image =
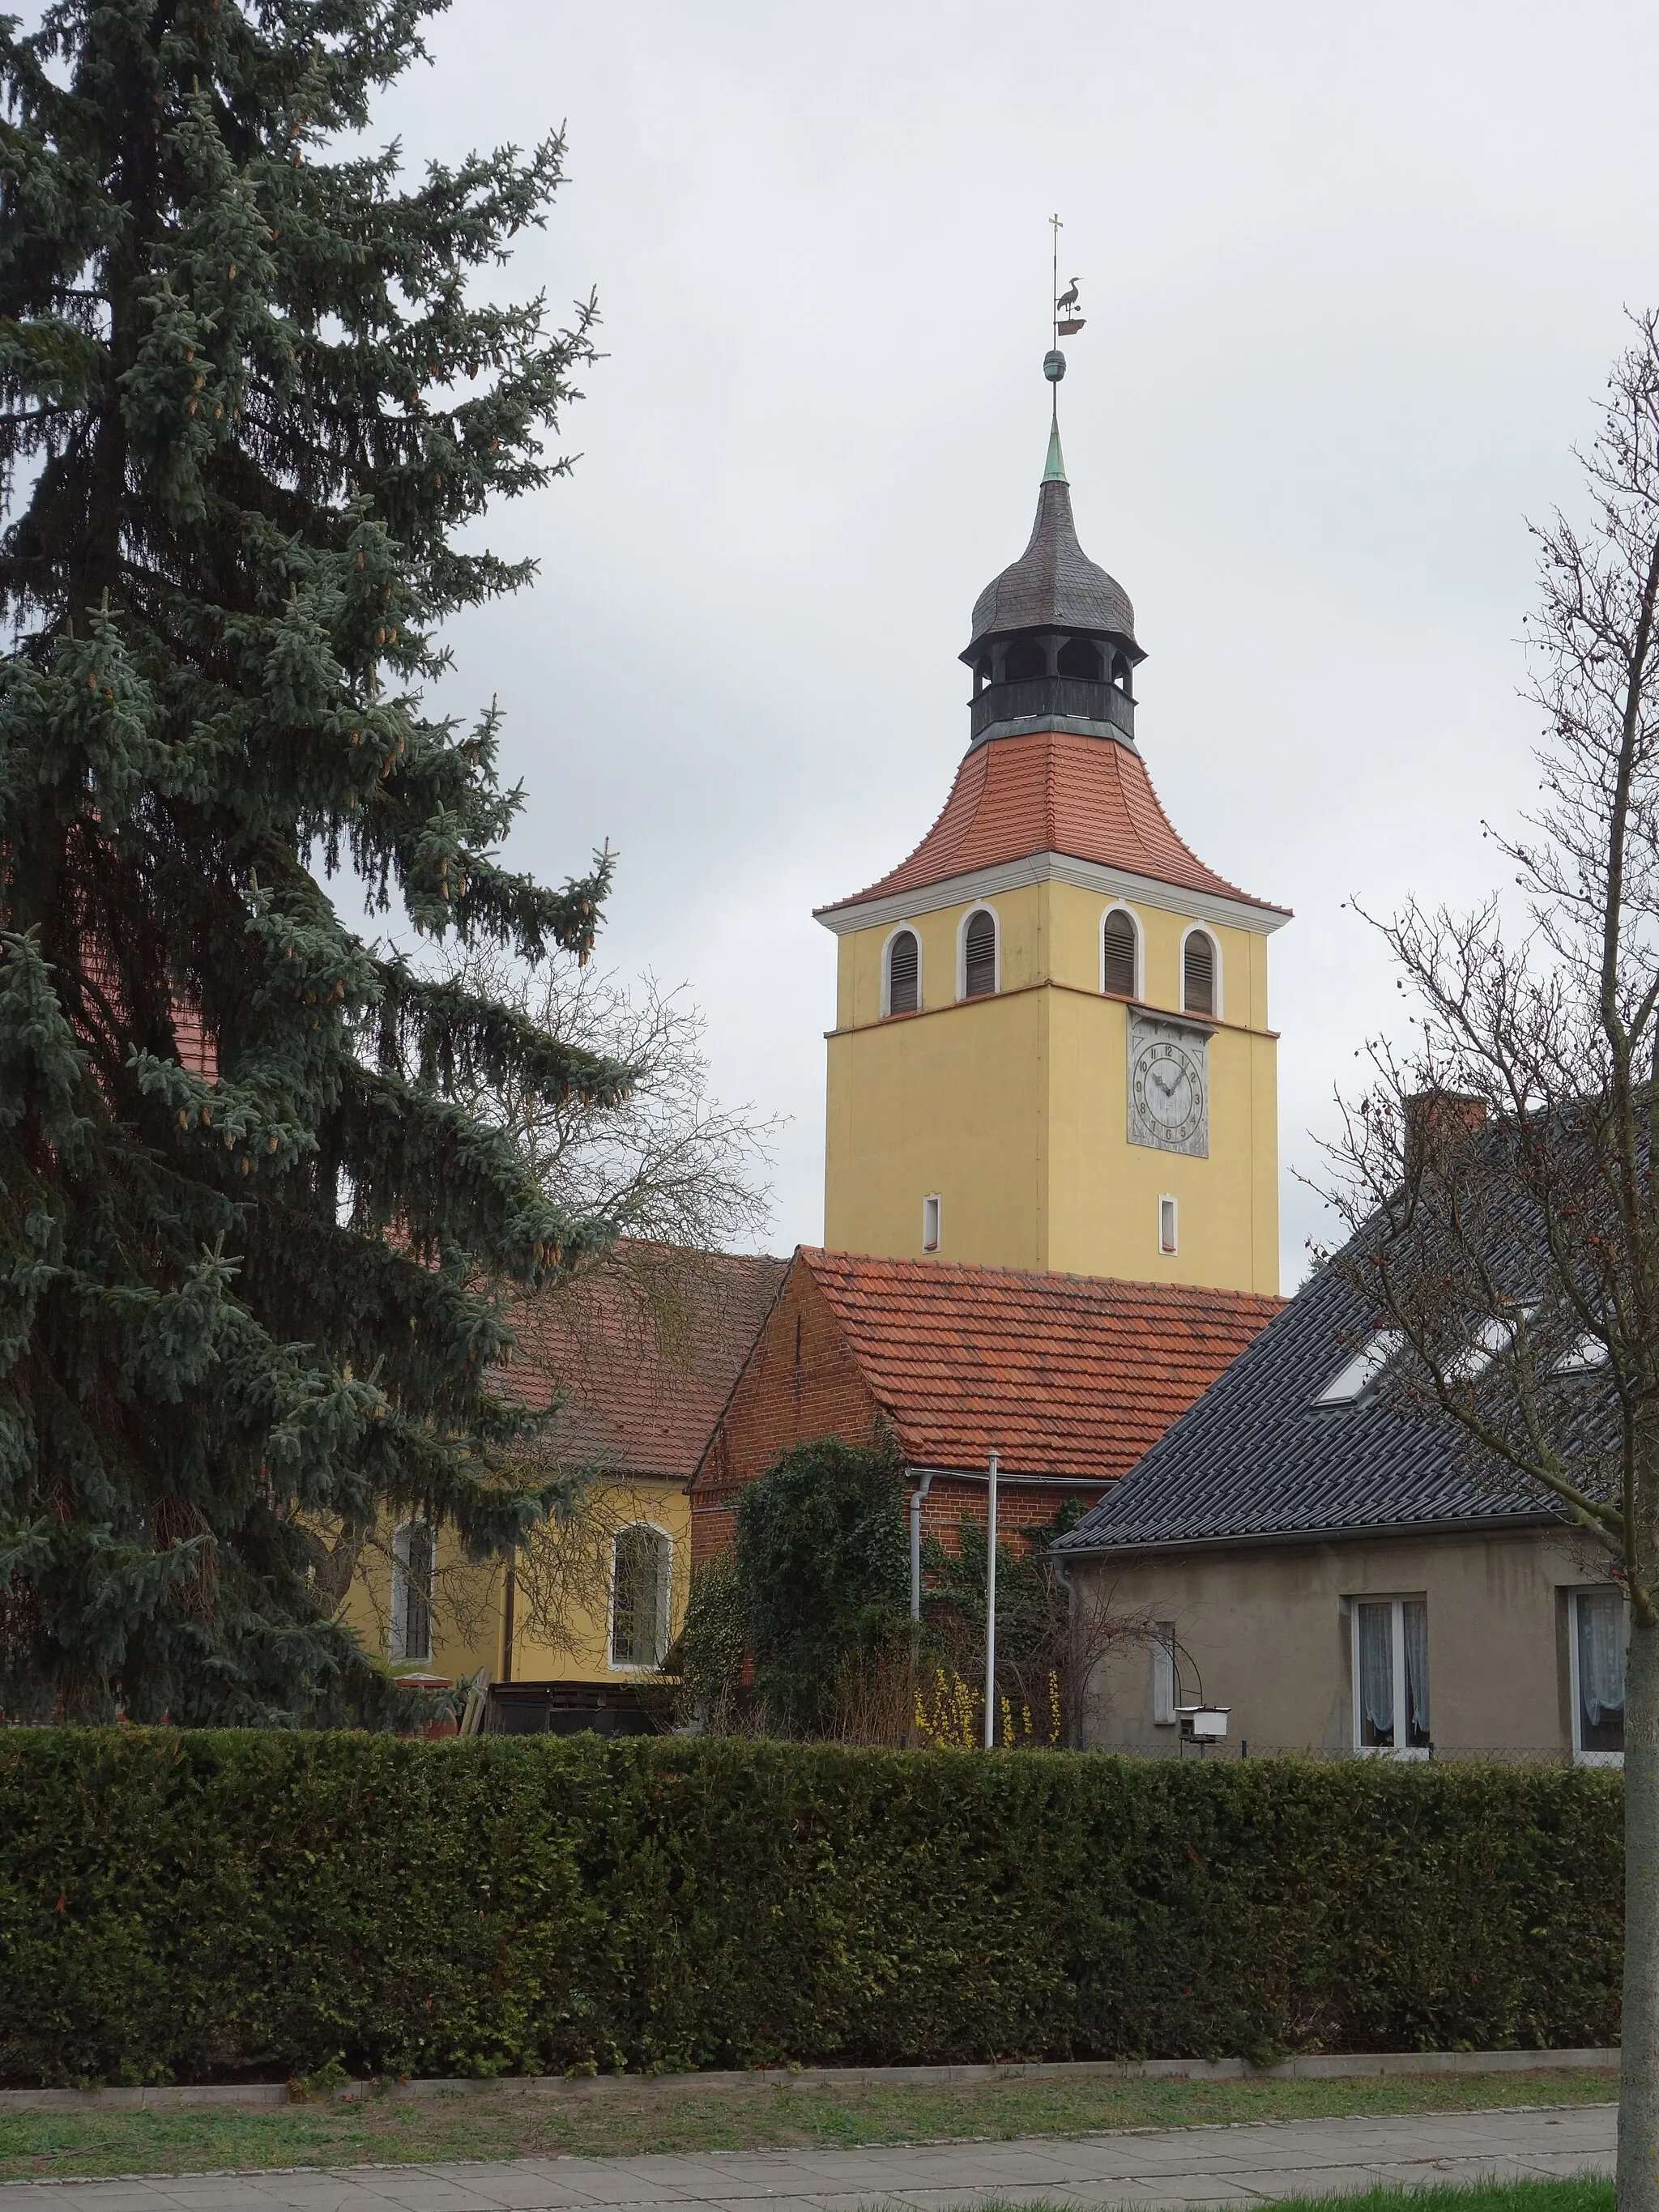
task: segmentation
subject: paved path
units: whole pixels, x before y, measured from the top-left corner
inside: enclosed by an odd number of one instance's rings
[[[1016,2141],[607,2158],[574,2157],[0,2185],[0,2212],[580,2212],[603,2207],[606,2212],[852,2212],[877,2205],[930,2212],[994,2198],[1072,2206],[1231,2204],[1362,2188],[1612,2171],[1617,2107],[1610,2105],[1564,2109],[1311,2120]]]

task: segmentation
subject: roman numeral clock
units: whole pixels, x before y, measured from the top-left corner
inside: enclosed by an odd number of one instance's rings
[[[1208,1029],[1197,1024],[1152,1018],[1132,1011],[1127,1024],[1127,1138],[1131,1143],[1199,1158],[1208,1158]]]

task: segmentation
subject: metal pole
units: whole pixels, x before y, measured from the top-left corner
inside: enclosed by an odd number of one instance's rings
[[[919,1692],[919,1665],[922,1588],[921,1568],[921,1507],[930,1490],[933,1470],[925,1471],[909,1499],[911,1578],[909,1659],[909,1711],[906,1724],[906,1742],[915,1748],[917,1739],[915,1712]]]
[[[984,1742],[986,1749],[994,1748],[996,1707],[995,1672],[996,1620],[997,1522],[999,1455],[993,1449],[988,1457],[987,1638]]]

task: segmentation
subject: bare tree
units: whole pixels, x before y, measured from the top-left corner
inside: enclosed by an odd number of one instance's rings
[[[1515,869],[1521,919],[1507,921],[1496,898],[1470,916],[1410,906],[1381,927],[1414,1010],[1408,1047],[1373,1046],[1368,1091],[1346,1109],[1334,1198],[1357,1236],[1342,1261],[1400,1343],[1390,1385],[1453,1427],[1482,1478],[1530,1501],[1551,1500],[1626,1598],[1628,1636],[1626,1714],[1626,1920],[1618,2190],[1621,2212],[1659,2212],[1659,1185],[1655,1180],[1659,1030],[1659,317],[1646,313],[1613,373],[1595,447],[1582,458],[1591,511],[1581,526],[1559,516],[1537,530],[1541,592],[1528,628],[1532,699],[1544,712],[1540,807],[1516,838],[1488,834]]]
[[[769,1220],[771,1146],[784,1118],[721,1105],[710,1096],[704,1018],[682,987],[667,990],[649,973],[633,984],[574,960],[552,959],[532,969],[492,949],[462,951],[438,971],[455,994],[503,1004],[561,1045],[629,1066],[633,1085],[623,1100],[596,1108],[574,1091],[554,1099],[454,1071],[454,1095],[482,1120],[510,1133],[547,1194],[577,1217],[612,1223],[618,1239],[599,1260],[509,1309],[525,1352],[548,1363],[559,1390],[577,1401],[603,1396],[647,1370],[668,1393],[702,1340],[722,1327],[729,1290],[709,1255],[756,1244]],[[504,1480],[560,1479],[550,1517],[530,1532],[513,1559],[514,1620],[554,1653],[572,1656],[605,1619],[616,1534],[636,1516],[637,1500],[585,1442],[561,1445],[556,1432],[516,1449]],[[374,1614],[385,1615],[394,1530],[374,1523],[332,1532],[319,1547],[316,1583],[342,1604],[355,1575]],[[432,1613],[451,1632],[471,1638],[498,1601],[507,1559],[473,1560],[444,1553],[434,1569]]]

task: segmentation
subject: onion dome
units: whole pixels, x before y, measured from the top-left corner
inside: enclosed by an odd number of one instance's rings
[[[1056,420],[1051,432],[1034,527],[1024,553],[981,591],[973,610],[971,643],[960,657],[975,671],[971,743],[1039,728],[1133,742],[1133,670],[1146,657],[1135,638],[1133,605],[1121,585],[1084,553],[1077,536]]]

